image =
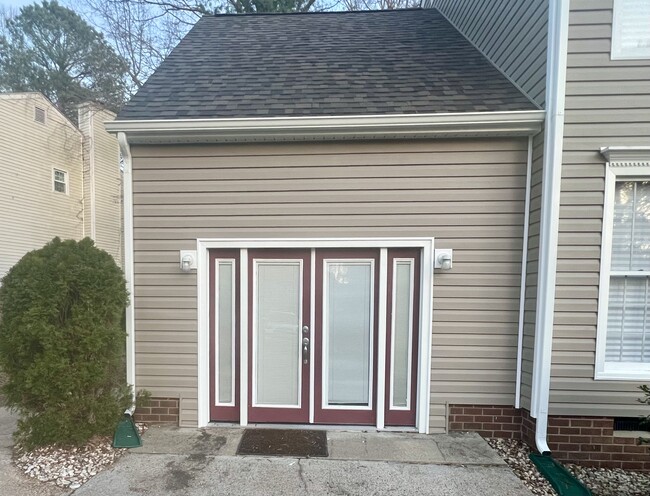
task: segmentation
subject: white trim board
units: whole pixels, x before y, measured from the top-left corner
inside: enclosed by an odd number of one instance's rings
[[[432,318],[433,312],[432,288],[433,284],[433,260],[434,238],[415,237],[389,238],[322,238],[252,239],[248,238],[230,239],[205,238],[197,239],[197,287],[198,303],[197,307],[198,329],[197,349],[198,357],[197,369],[198,379],[198,427],[206,427],[209,423],[209,376],[210,372],[209,327],[209,278],[208,249],[233,248],[240,249],[240,266],[241,270],[240,299],[240,355],[240,426],[248,426],[247,405],[248,361],[247,357],[248,349],[247,330],[248,322],[248,283],[248,249],[259,248],[388,248],[409,247],[422,249],[421,278],[420,346],[418,360],[418,384],[416,426],[419,433],[429,434],[429,409]]]
[[[125,132],[131,144],[250,142],[326,140],[347,139],[395,139],[476,136],[526,136],[533,135],[540,131],[545,115],[543,110],[524,111],[448,113],[424,114],[335,116],[196,119],[142,120],[120,120],[105,122],[106,129],[110,132]]]

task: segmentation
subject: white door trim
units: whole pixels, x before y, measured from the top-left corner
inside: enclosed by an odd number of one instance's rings
[[[198,382],[197,402],[198,426],[203,427],[209,423],[209,369],[210,365],[209,334],[209,276],[208,249],[232,248],[241,250],[240,265],[241,274],[240,343],[240,425],[247,426],[247,384],[248,380],[247,367],[247,333],[243,331],[247,328],[247,298],[243,292],[248,290],[247,279],[248,249],[261,248],[307,248],[311,249],[324,248],[422,248],[421,279],[422,283],[421,296],[420,343],[418,361],[418,385],[416,427],[420,433],[429,433],[429,410],[431,346],[433,303],[432,297],[434,237],[405,237],[403,238],[297,238],[271,239],[237,238],[221,239],[215,238],[197,239],[197,278],[198,362],[197,366]]]

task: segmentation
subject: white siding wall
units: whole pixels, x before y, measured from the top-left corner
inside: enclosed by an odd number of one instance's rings
[[[427,0],[424,5],[436,8],[442,13],[476,46],[486,55],[488,59],[504,73],[534,101],[543,108],[545,99],[545,79],[548,0]]]
[[[0,196],[0,277],[27,252],[39,248],[56,236],[66,239],[80,239],[83,233],[82,166],[81,135],[70,122],[58,113],[40,94],[0,95],[0,172],[2,176],[3,192]],[[53,192],[52,168],[68,171],[69,194]],[[34,106],[46,109],[47,115],[45,125],[34,121]]]
[[[110,254],[121,267],[123,258],[122,199],[122,176],[119,160],[119,147],[116,137],[108,133],[104,127],[104,122],[114,120],[115,114],[92,104],[85,104],[79,110],[79,122],[80,128],[84,135],[84,168],[85,188],[84,209],[86,213],[85,236],[91,236],[93,222],[94,224],[94,239],[97,246]],[[94,219],[91,215],[91,198],[94,194]],[[91,191],[94,182],[94,193]]]

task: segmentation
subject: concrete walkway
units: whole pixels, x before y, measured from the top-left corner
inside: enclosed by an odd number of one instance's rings
[[[350,432],[328,431],[329,458],[306,459],[271,457],[235,456],[242,429],[213,427],[205,429],[153,428],[146,433],[143,447],[132,450],[111,469],[98,475],[76,491],[75,495],[217,495],[378,495],[383,494],[471,496],[527,496],[531,494],[485,441],[475,434],[424,436],[413,434]]]
[[[532,495],[483,439],[474,434],[424,436],[415,434],[328,431],[329,458],[306,459],[275,457],[235,456],[242,430],[237,428],[212,427],[204,429],[152,428],[145,434],[143,447],[131,450],[111,468],[99,474],[75,491],[62,490],[53,485],[40,483],[24,477],[11,462],[12,433],[15,428],[15,417],[0,407],[0,493],[15,496],[60,496],[65,495],[112,496],[181,495],[185,496],[232,495],[252,496],[261,495],[372,495],[525,496]]]

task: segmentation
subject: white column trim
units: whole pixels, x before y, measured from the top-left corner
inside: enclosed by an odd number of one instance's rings
[[[378,329],[377,352],[377,374],[376,378],[377,392],[375,400],[376,402],[376,425],[378,430],[383,430],[385,426],[385,405],[386,385],[385,381],[386,371],[386,341],[387,331],[386,326],[387,320],[386,316],[387,310],[387,290],[388,250],[381,247],[379,260],[378,303]]]

